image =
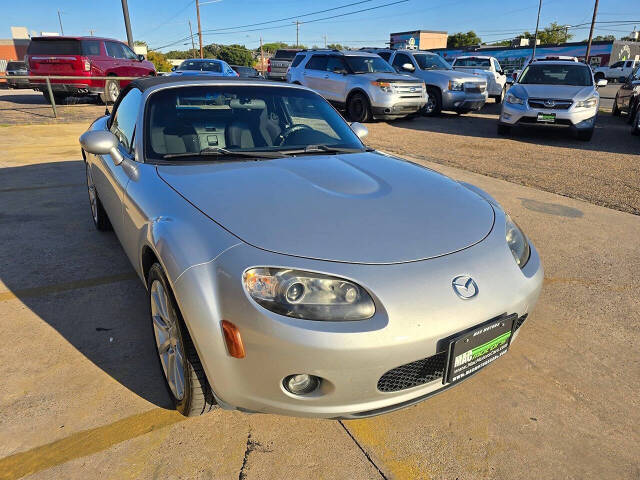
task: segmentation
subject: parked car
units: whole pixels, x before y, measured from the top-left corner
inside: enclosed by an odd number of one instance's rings
[[[187,59],[181,63],[178,67],[173,68],[170,75],[178,75],[189,76],[189,75],[225,77],[237,77],[240,75],[236,72],[224,61],[216,59]]]
[[[587,141],[592,139],[600,98],[596,88],[607,85],[607,80],[594,81],[592,71],[586,64],[569,61],[540,61],[534,60],[526,66],[516,82],[507,92],[498,123],[498,134],[509,134],[512,127],[518,125],[529,126],[533,125],[570,127],[580,139]]]
[[[504,97],[506,91],[507,77],[496,58],[489,56],[461,56],[454,59],[452,66],[455,71],[456,70],[479,75],[483,75],[487,81],[487,88],[489,97],[493,98],[497,103],[501,103]]]
[[[412,50],[369,49],[384,58],[388,56],[388,60],[397,71],[409,74],[423,81],[426,85],[429,99],[423,111],[424,115],[437,115],[443,110],[465,113],[482,108],[487,100],[487,83],[485,79],[468,73],[453,70],[451,66],[440,56],[431,52]]]
[[[594,70],[594,76],[596,80],[605,79],[613,81],[617,81],[624,83],[629,76],[634,70],[634,69],[640,65],[640,61],[636,60],[627,60],[623,61],[619,61],[612,64],[610,66],[598,67]]]
[[[301,49],[278,49],[271,58],[268,59],[267,68],[267,78],[271,80],[285,80],[287,72],[294,58]]]
[[[25,62],[15,61],[8,61],[6,69],[6,78],[7,84],[9,88],[30,88],[29,79],[22,79],[10,78],[17,76],[28,76],[28,71],[27,66]]]
[[[638,66],[633,73],[629,75],[622,86],[618,90],[614,99],[612,110],[612,114],[615,116],[625,113],[629,122],[632,123],[635,117],[637,111],[640,107],[640,66]]]
[[[540,292],[544,274],[537,251],[517,225],[494,199],[477,187],[456,181],[420,165],[369,149],[360,140],[367,128],[360,124],[349,125],[319,94],[301,86],[238,79],[167,76],[136,80],[126,88],[110,115],[97,119],[80,138],[85,165],[92,220],[99,230],[112,228],[146,289],[158,358],[176,408],[185,415],[199,415],[217,406],[244,411],[331,418],[360,418],[396,410],[421,401],[472,376],[478,370],[502,356],[517,337]]]
[[[258,70],[252,67],[247,66],[243,66],[231,65],[231,67],[240,77],[245,78],[262,78],[262,76]]]
[[[156,75],[154,64],[146,60],[143,55],[137,55],[124,43],[114,39],[93,37],[32,37],[27,52],[26,59],[30,76],[52,76],[51,85],[56,102],[61,101],[68,96],[91,94],[98,94],[103,102],[111,103],[115,101],[121,89],[128,84],[129,80],[96,80],[91,77],[117,76],[126,77],[136,77]],[[45,80],[37,79],[30,79],[30,83],[35,89],[43,92],[45,99],[49,101]],[[56,76],[79,76],[77,80],[55,79]]]
[[[375,54],[359,51],[311,50],[298,53],[286,76],[288,82],[303,85],[313,89],[340,109],[345,109],[350,120],[357,122],[366,122],[372,119],[396,119],[418,112],[427,102],[426,90],[423,82],[410,76],[396,73],[391,65]]]

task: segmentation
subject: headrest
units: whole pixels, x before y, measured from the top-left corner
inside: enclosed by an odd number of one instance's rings
[[[266,104],[264,100],[258,99],[245,100],[241,99],[231,99],[229,106],[233,109],[245,109],[258,110],[262,110],[266,109]]]

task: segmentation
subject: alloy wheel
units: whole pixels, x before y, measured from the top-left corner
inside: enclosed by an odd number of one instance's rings
[[[111,100],[115,102],[120,92],[120,90],[118,85],[115,81],[111,81],[113,82],[110,82],[108,87],[109,91],[109,95],[111,99]]]
[[[435,103],[432,96],[430,95],[429,94],[428,100],[426,104],[423,108],[424,108],[425,113],[429,114],[433,113],[435,107]]]
[[[159,280],[154,280],[151,286],[151,313],[157,349],[163,370],[171,392],[177,400],[183,400],[185,392],[185,379],[184,358],[182,344],[179,335],[176,314],[170,306],[170,301],[166,289]]]

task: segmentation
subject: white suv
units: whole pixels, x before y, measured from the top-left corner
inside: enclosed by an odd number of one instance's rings
[[[518,125],[528,125],[561,126],[568,127],[575,132],[580,139],[587,141],[591,139],[595,124],[600,98],[596,88],[607,84],[607,80],[599,80],[596,85],[591,69],[585,64],[571,61],[539,61],[535,60],[528,64],[508,92],[503,103],[498,125],[498,134],[509,134],[512,127]]]
[[[487,56],[460,56],[453,61],[452,66],[454,70],[480,75],[482,75],[486,78],[488,95],[493,98],[497,103],[501,103],[504,97],[506,88],[507,78],[503,70],[498,61],[495,57]]]
[[[300,84],[311,88],[341,109],[345,109],[349,120],[362,123],[372,119],[396,119],[418,112],[427,102],[426,88],[424,82],[411,76],[396,73],[392,66],[376,54],[359,51],[310,50],[298,53],[287,73],[286,79],[290,83]]]

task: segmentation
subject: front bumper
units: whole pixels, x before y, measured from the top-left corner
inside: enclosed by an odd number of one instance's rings
[[[446,338],[504,313],[529,314],[541,290],[543,271],[536,249],[532,247],[531,258],[522,271],[517,267],[504,239],[504,228],[495,228],[485,240],[463,251],[430,260],[392,265],[358,265],[312,260],[271,253],[243,244],[230,249],[212,261],[189,269],[173,284],[177,299],[216,397],[223,407],[249,411],[312,417],[339,418],[359,418],[386,412],[415,403],[446,388],[440,379],[399,391],[383,392],[377,388],[380,377],[393,368],[431,356],[446,349]],[[248,297],[241,285],[242,274],[247,268],[266,265],[283,266],[332,274],[354,280],[370,292],[376,305],[376,314],[368,320],[352,322],[322,322],[296,319],[278,315],[259,306]],[[298,373],[313,374],[323,379],[320,389],[313,394],[303,397],[290,394],[281,386],[284,377]],[[233,322],[241,333],[246,352],[244,359],[231,358],[227,353],[220,326],[221,319]],[[478,296],[471,300],[461,300],[454,294],[451,284],[452,278],[462,273],[472,275],[480,287]],[[496,211],[496,225],[504,225],[504,214]]]
[[[516,105],[503,102],[499,122],[504,125],[510,126],[521,125],[531,125],[564,127],[568,127],[579,130],[588,130],[594,128],[598,110],[598,106],[590,108],[576,108],[573,104],[568,110],[554,109],[543,109],[530,107],[525,101],[525,105]],[[552,123],[537,122],[538,113],[555,113],[556,117],[556,121]]]
[[[377,88],[369,93],[371,104],[371,109],[374,117],[379,119],[392,118],[400,118],[417,112],[426,105],[428,98],[426,91],[419,92],[415,94],[406,95],[394,93],[387,93]],[[417,83],[416,88],[422,88]]]
[[[465,91],[456,91],[446,90],[442,92],[442,109],[452,111],[480,110],[486,102],[488,97],[486,90],[482,93],[473,93]]]

